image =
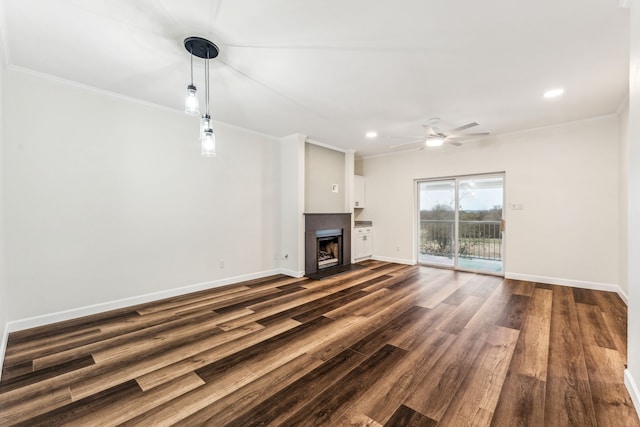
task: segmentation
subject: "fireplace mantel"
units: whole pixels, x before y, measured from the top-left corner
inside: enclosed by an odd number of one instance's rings
[[[338,269],[351,264],[351,213],[305,213],[305,275],[308,276],[318,272],[317,255],[317,249],[316,232],[324,230],[342,229],[342,264],[325,270],[328,271],[334,268]]]

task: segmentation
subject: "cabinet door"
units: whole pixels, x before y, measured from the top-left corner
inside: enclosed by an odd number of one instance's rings
[[[369,233],[362,235],[363,242],[362,240],[362,256],[364,257],[368,257],[372,256],[372,235]]]
[[[354,250],[354,258],[357,259],[361,258],[365,255],[363,255],[364,250],[363,239],[364,235],[356,235],[355,239]]]
[[[363,176],[354,175],[354,208],[365,208],[365,180]]]

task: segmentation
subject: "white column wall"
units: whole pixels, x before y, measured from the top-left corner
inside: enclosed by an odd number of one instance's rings
[[[640,257],[640,5],[634,3],[630,10],[630,84],[628,126],[628,232],[628,274],[627,279],[629,291],[628,318],[628,369],[625,373],[625,383],[631,394],[636,410],[640,410],[640,391],[637,386],[640,379],[640,265],[638,261]]]
[[[4,179],[6,167],[4,161],[4,137],[5,129],[3,117],[4,117],[4,75],[5,71],[4,62],[2,59],[2,53],[0,50],[0,341],[0,374],[2,369],[8,333],[9,309],[9,295],[6,277],[5,250],[5,239],[4,212],[5,208],[4,197]]]
[[[281,249],[280,254],[283,272],[291,276],[300,277],[304,275],[304,221],[305,191],[305,135],[295,134],[282,139],[280,150],[281,162],[281,198],[282,202],[280,223],[281,231]]]

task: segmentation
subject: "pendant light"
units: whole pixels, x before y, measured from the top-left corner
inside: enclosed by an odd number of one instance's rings
[[[213,131],[213,127],[209,109],[209,60],[217,57],[219,50],[217,46],[208,40],[198,37],[189,37],[184,40],[184,45],[187,51],[189,51],[193,61],[193,55],[205,59],[205,112],[200,121],[200,127],[201,155],[205,157],[216,157],[215,135]],[[196,89],[193,83],[193,76],[192,83],[188,87],[188,91],[193,86],[194,95]],[[193,75],[193,65],[192,68],[192,77]]]
[[[201,119],[201,127],[203,130],[203,134],[201,137],[201,155],[205,157],[216,157],[215,142],[215,135],[213,132],[211,118],[209,112],[209,60],[208,56],[205,65],[205,87],[206,109],[204,114]]]
[[[199,100],[197,96],[197,89],[193,82],[193,52],[190,52],[191,66],[191,83],[187,87],[187,91],[185,99],[185,113],[195,115],[200,113],[199,108]]]

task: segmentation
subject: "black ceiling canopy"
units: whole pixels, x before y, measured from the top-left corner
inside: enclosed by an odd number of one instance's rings
[[[217,46],[213,43],[203,38],[193,36],[195,37],[189,37],[184,40],[184,45],[187,51],[196,56],[205,59],[210,59],[214,58],[218,56],[219,50]]]

